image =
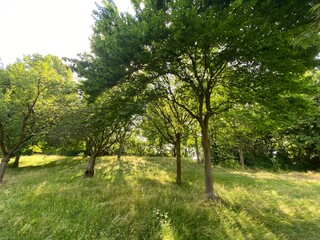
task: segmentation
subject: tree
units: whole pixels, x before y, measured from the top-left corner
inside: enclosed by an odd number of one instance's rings
[[[304,98],[307,104],[301,104],[304,102],[295,100],[294,103],[296,107],[292,111],[288,120],[292,124],[288,124],[275,134],[275,136],[277,151],[276,159],[283,168],[292,168],[299,170],[317,169],[320,165],[319,136],[319,93],[320,73],[318,69],[316,69],[306,74],[309,78],[308,84],[310,89],[308,94],[299,94],[300,98]],[[296,109],[301,109],[297,113]]]
[[[176,158],[176,182],[179,186],[181,183],[181,144],[182,140],[188,137],[190,133],[190,129],[189,127],[192,122],[192,120],[189,115],[173,102],[172,102],[165,98],[161,98],[153,101],[149,103],[146,113],[146,118],[156,130],[166,141],[174,146],[174,151]]]
[[[309,162],[317,162],[317,152],[316,145],[318,108],[317,100],[319,93],[319,84],[315,73],[313,74],[307,73],[306,78],[296,79],[297,85],[293,88],[288,89],[285,93],[279,94],[271,103],[262,105],[258,103],[236,104],[228,111],[215,118],[211,127],[211,137],[214,141],[212,153],[214,154],[215,161],[223,163],[235,158],[242,159],[247,155],[249,167],[250,165],[280,168],[293,168],[297,169],[302,167],[302,161],[307,168]],[[235,151],[238,148],[239,153],[243,153],[238,156]]]
[[[85,172],[85,177],[94,177],[94,170],[96,159],[96,157],[103,155],[109,148],[117,142],[118,138],[117,131],[119,127],[117,122],[115,118],[113,118],[112,114],[105,113],[104,111],[101,111],[101,106],[98,99],[94,104],[90,104],[86,107],[82,113],[83,119],[80,124],[78,131],[80,131],[82,136],[85,140],[86,146],[90,153],[90,158],[88,166]]]
[[[62,62],[58,57],[48,55],[44,57],[37,55],[27,56],[13,64],[1,70],[0,89],[0,147],[2,154],[2,158],[0,170],[0,182],[2,182],[7,164],[17,151],[33,137],[43,135],[55,122],[62,112],[64,106],[68,104],[70,96],[72,93],[72,77],[71,72]]]
[[[106,90],[98,97],[93,102],[92,99],[88,100],[87,96],[82,96],[78,103],[73,105],[65,116],[63,121],[58,125],[54,132],[56,132],[55,141],[60,140],[63,144],[67,138],[73,142],[85,142],[85,152],[91,156],[85,173],[85,177],[93,177],[96,160],[97,157],[107,154],[114,145],[119,144],[118,159],[120,161],[121,154],[123,150],[125,142],[134,123],[135,117],[141,110],[142,106],[138,97],[135,101],[130,98],[130,104],[126,97],[130,97],[131,87],[124,85],[115,86],[111,89]],[[121,93],[126,92],[126,94]]]
[[[101,6],[97,5],[97,10],[93,11],[93,15],[96,21],[93,30],[91,45],[92,53],[86,53],[80,54],[78,59],[69,59],[71,67],[81,77],[87,80],[82,82],[82,88],[90,99],[91,101],[103,93],[105,89],[109,89],[115,86],[125,82],[130,79],[131,86],[130,97],[134,91],[137,96],[143,91],[148,83],[148,78],[143,79],[139,73],[139,79],[133,77],[134,73],[143,69],[143,62],[148,62],[148,52],[145,48],[144,41],[144,33],[140,25],[137,24],[135,17],[128,14],[120,14],[116,6],[112,0],[104,0]]]
[[[156,12],[151,5],[146,4],[139,19],[149,23],[150,35],[157,36],[149,47],[152,53],[152,60],[148,71],[160,74],[173,75],[180,81],[176,84],[177,88],[168,90],[171,100],[184,109],[197,120],[201,128],[205,165],[206,192],[209,198],[214,199],[214,194],[212,182],[209,130],[209,121],[211,117],[228,110],[234,102],[248,101],[242,88],[249,83],[254,94],[250,97],[263,94],[264,98],[269,100],[291,88],[295,79],[303,74],[308,68],[316,64],[308,58],[314,58],[317,52],[314,48],[294,50],[289,44],[293,35],[309,23],[308,14],[301,19],[301,12],[307,13],[309,8],[308,4],[297,1],[290,1],[290,7],[294,6],[297,12],[289,12],[285,3],[272,1],[265,3],[246,1],[233,1],[222,5],[213,2],[208,6],[202,2],[177,1],[168,3],[166,7]],[[286,9],[290,18],[281,18],[284,9],[278,10],[280,5]],[[159,31],[164,35],[159,37]],[[277,19],[277,24],[273,23]],[[273,87],[272,92],[269,87]]]
[[[123,81],[136,82],[141,89],[151,82],[173,76],[177,80],[173,87],[167,88],[170,100],[188,112],[200,124],[205,167],[205,193],[211,199],[215,198],[212,175],[209,130],[209,120],[227,110],[236,102],[256,101],[262,104],[266,104],[293,85],[295,79],[299,78],[309,68],[315,66],[315,57],[318,52],[318,46],[310,46],[306,49],[299,47],[294,48],[291,44],[292,38],[302,32],[312,21],[313,16],[309,12],[310,7],[314,5],[315,1],[254,1],[235,0],[231,1],[189,1],[185,0],[169,1],[137,1],[133,1],[136,11],[136,16],[119,15],[112,1],[107,2],[95,12],[96,20],[92,42],[93,54],[75,62],[77,70],[88,79],[87,84],[96,93],[107,87],[116,85]]]

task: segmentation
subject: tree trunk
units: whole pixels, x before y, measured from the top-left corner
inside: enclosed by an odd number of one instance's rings
[[[120,139],[119,143],[119,147],[117,155],[117,161],[119,162],[121,159],[122,154],[124,147],[124,143],[123,139]]]
[[[244,161],[243,146],[242,142],[240,142],[238,146],[238,149],[240,161],[241,166],[244,167],[245,166]]]
[[[163,146],[163,142],[162,137],[160,137],[159,142],[159,152],[158,153],[161,158],[164,154]]]
[[[208,119],[205,120],[200,122],[202,137],[202,144],[204,156],[204,161],[205,181],[205,192],[208,198],[215,201],[215,197],[213,185],[213,179],[211,165],[211,155],[210,148],[209,129],[209,123]]]
[[[173,156],[174,157],[178,156],[177,155],[176,149],[176,145],[175,144],[172,150]]]
[[[179,133],[177,134],[176,135],[176,165],[177,163],[176,170],[176,183],[179,185],[181,185],[181,177],[182,173],[181,168],[181,134]]]
[[[22,156],[18,155],[15,157],[15,161],[13,162],[13,166],[14,168],[18,168],[19,166],[20,157]]]
[[[96,157],[96,154],[92,154],[90,158],[88,166],[86,171],[85,172],[84,176],[87,177],[93,177],[94,175],[94,169]]]
[[[10,155],[7,155],[3,157],[1,161],[0,170],[0,183],[2,183],[6,168],[7,165],[10,160],[11,155],[10,157]]]
[[[90,154],[91,150],[90,152],[91,147],[89,142],[87,141],[86,140],[85,145],[84,157],[85,157],[92,155]]]
[[[198,142],[198,137],[196,131],[195,134],[195,143],[196,157],[197,164],[201,164],[200,154]]]

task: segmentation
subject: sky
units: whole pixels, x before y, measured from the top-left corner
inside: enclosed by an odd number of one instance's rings
[[[17,58],[21,58],[25,55],[39,53],[43,55],[50,54],[62,57],[76,57],[77,53],[87,52],[90,51],[90,37],[92,33],[91,27],[94,22],[92,16],[92,10],[95,9],[95,2],[101,3],[101,0],[0,0],[0,59],[6,65],[14,62]],[[120,11],[130,11],[130,0],[114,0]]]

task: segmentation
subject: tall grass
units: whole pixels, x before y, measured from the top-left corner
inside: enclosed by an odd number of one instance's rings
[[[188,160],[183,160],[183,183],[180,187],[175,184],[175,163],[173,158],[126,157],[118,163],[115,157],[98,158],[94,179],[82,178],[87,163],[86,159],[39,155],[28,157],[21,157],[21,169],[8,169],[4,182],[0,187],[0,240],[34,239],[178,239],[320,239],[320,174],[310,173],[275,173],[214,167],[215,190],[220,200],[213,202],[208,201],[204,194],[204,184],[203,167]]]

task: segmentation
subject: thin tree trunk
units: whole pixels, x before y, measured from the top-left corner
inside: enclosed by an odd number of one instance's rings
[[[90,149],[91,147],[89,143],[87,142],[89,141],[86,141],[85,146],[84,157],[86,157],[90,155]]]
[[[207,120],[202,121],[204,122],[200,122],[202,137],[202,144],[204,155],[204,161],[205,181],[205,192],[208,198],[212,200],[215,200],[215,195],[213,185],[213,179],[211,165],[211,155],[210,148],[209,129],[209,121]]]
[[[242,142],[240,142],[238,146],[238,149],[240,161],[241,166],[244,167],[245,166],[244,161],[243,146]]]
[[[85,172],[84,176],[87,177],[93,177],[94,175],[94,170],[96,158],[96,154],[92,154],[90,158],[88,166],[86,171]]]
[[[173,156],[173,157],[177,157],[176,146],[175,144],[172,150]]]
[[[198,137],[196,131],[195,134],[195,143],[196,157],[197,164],[201,164],[200,154],[198,141]]]
[[[164,154],[163,146],[163,142],[162,137],[160,137],[159,142],[159,155],[161,158]]]
[[[179,185],[181,185],[182,180],[181,179],[182,172],[181,169],[181,134],[179,133],[177,134],[176,135],[176,162],[177,166],[176,167],[176,183]]]
[[[7,165],[10,160],[10,155],[6,155],[8,156],[4,156],[1,161],[0,170],[0,183],[2,183],[6,168]]]
[[[19,166],[20,161],[19,163],[20,160],[20,157],[22,156],[18,155],[15,157],[15,161],[13,162],[13,166],[14,168],[18,168]]]
[[[122,138],[119,142],[119,147],[117,155],[117,161],[119,162],[121,159],[122,154],[124,147],[124,142]]]

